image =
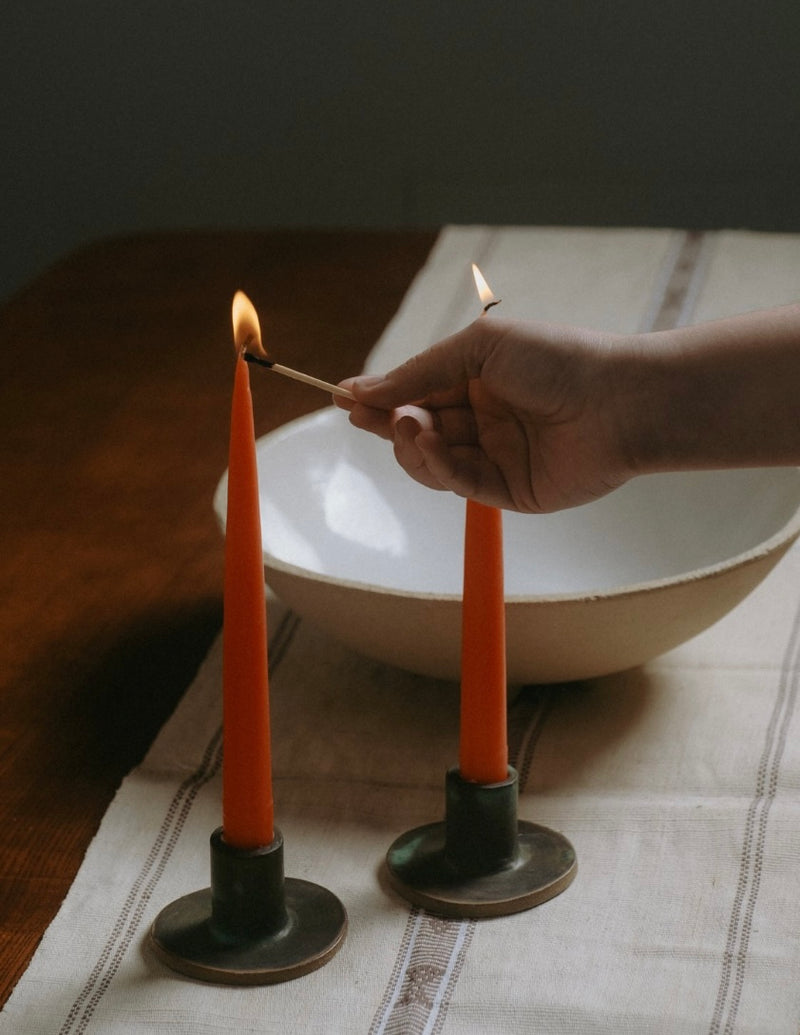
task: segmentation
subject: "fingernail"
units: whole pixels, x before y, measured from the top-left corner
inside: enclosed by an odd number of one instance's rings
[[[410,415],[403,415],[395,422],[395,432],[408,441],[414,440],[421,429],[419,422]]]

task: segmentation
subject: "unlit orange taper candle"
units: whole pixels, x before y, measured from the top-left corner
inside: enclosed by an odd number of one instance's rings
[[[233,846],[246,849],[271,844],[274,834],[270,740],[267,623],[254,424],[248,367],[242,355],[241,326],[237,326],[237,313],[234,305],[234,332],[238,351],[232,402],[227,502],[224,591],[223,660],[223,838]]]
[[[466,506],[462,624],[460,730],[459,772],[463,779],[480,783],[502,782],[508,775],[507,719],[507,682],[502,511],[468,499]],[[477,267],[473,263],[473,274],[486,313],[497,301]]]

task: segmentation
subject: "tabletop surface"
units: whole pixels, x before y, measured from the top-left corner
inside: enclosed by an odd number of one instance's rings
[[[73,880],[81,859],[122,777],[142,756],[187,686],[221,624],[222,542],[211,508],[212,493],[226,465],[231,379],[230,299],[237,288],[245,289],[259,311],[265,340],[280,361],[334,382],[358,370],[430,252],[436,234],[426,231],[279,231],[161,234],[100,242],[69,256],[9,300],[0,311],[0,463],[2,467],[2,551],[0,555],[0,745],[0,1004],[6,1001]],[[327,397],[304,385],[284,381],[256,413],[257,435],[328,403]]]

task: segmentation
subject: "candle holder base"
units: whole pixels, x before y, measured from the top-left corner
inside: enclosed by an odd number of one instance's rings
[[[403,898],[427,911],[448,917],[475,918],[506,915],[532,908],[563,892],[576,876],[577,864],[574,848],[564,836],[554,830],[517,819],[517,773],[510,767],[508,780],[492,784],[478,784],[463,780],[456,768],[447,772],[445,821],[416,828],[400,836],[389,849],[386,860],[390,883]]]
[[[283,840],[278,830],[271,845],[251,850],[237,849],[223,842],[221,827],[211,836],[211,887],[187,895],[166,906],[153,922],[148,941],[155,955],[170,968],[193,978],[221,984],[244,985],[276,984],[302,976],[326,964],[340,949],[346,935],[347,915],[343,905],[332,892],[311,882],[283,877]]]

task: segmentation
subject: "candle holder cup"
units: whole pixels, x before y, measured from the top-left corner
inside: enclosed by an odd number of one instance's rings
[[[277,829],[272,844],[254,849],[240,849],[225,843],[221,827],[211,835],[211,886],[177,899],[161,911],[152,926],[148,940],[156,956],[173,969],[194,978],[223,984],[246,985],[273,984],[302,976],[326,964],[344,943],[348,919],[341,901],[327,889],[307,881],[283,877],[283,837]]]
[[[529,909],[561,893],[570,885],[578,869],[573,845],[562,834],[545,827],[518,819],[518,775],[510,766],[506,781],[486,785],[464,780],[456,768],[447,772],[445,820],[413,829],[400,836],[390,847],[386,859],[390,883],[402,897],[432,913],[452,917],[484,917],[505,915]]]

